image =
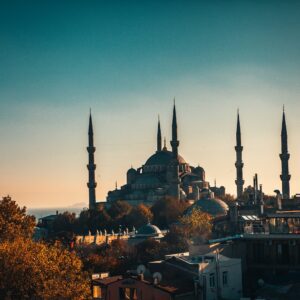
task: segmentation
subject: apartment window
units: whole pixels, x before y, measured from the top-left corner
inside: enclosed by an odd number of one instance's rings
[[[211,288],[215,287],[215,274],[213,273],[211,273],[209,277],[210,286]]]
[[[223,271],[222,276],[223,286],[227,286],[228,284],[228,271]]]
[[[93,288],[93,298],[98,299],[102,298],[102,291],[100,287],[101,286],[94,285]]]

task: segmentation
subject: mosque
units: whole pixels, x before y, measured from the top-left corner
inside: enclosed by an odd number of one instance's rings
[[[106,205],[108,206],[115,201],[125,201],[132,205],[137,205],[142,203],[151,207],[158,200],[169,198],[180,200],[188,201],[192,203],[200,199],[204,199],[209,200],[208,205],[216,211],[220,211],[226,213],[227,208],[225,203],[214,198],[215,197],[226,195],[224,186],[218,187],[210,187],[209,182],[205,178],[205,171],[201,166],[193,167],[178,153],[179,143],[177,132],[177,128],[176,107],[174,102],[172,124],[172,138],[170,142],[171,147],[170,151],[167,147],[165,138],[163,148],[160,122],[158,119],[156,148],[156,152],[150,156],[142,166],[136,169],[130,168],[127,172],[127,182],[119,188],[108,192]],[[88,166],[89,174],[89,206],[91,210],[97,206],[95,195],[95,191],[96,185],[94,172],[96,167],[94,163],[94,156],[95,148],[93,142],[93,131],[92,118],[90,114],[89,129],[89,147],[87,148],[89,155],[89,162]]]

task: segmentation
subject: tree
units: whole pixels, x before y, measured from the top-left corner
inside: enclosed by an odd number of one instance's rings
[[[144,241],[136,245],[137,261],[140,263],[146,263],[153,260],[161,259],[166,255],[168,251],[166,243],[162,242],[160,242],[152,238],[149,238]]]
[[[108,211],[108,213],[113,220],[121,219],[123,217],[129,214],[132,208],[132,206],[125,201],[114,201]]]
[[[58,214],[56,218],[53,223],[53,231],[57,233],[63,231],[69,232],[73,232],[74,230],[74,224],[76,219],[76,215],[75,213],[71,213],[67,211],[61,214]]]
[[[0,243],[0,298],[4,299],[6,295],[11,295],[13,299],[22,299],[26,298],[33,299],[89,299],[90,295],[90,291],[89,282],[86,274],[82,270],[82,263],[75,253],[70,252],[57,245],[48,245],[44,243],[31,241],[31,239],[18,238],[13,241],[7,241]]]
[[[166,243],[168,250],[169,253],[176,253],[188,251],[188,241],[183,227],[179,225],[171,225],[170,229],[168,232],[162,240]]]
[[[101,209],[103,210],[85,210],[81,212],[79,218],[76,220],[75,231],[82,234],[86,234],[90,230],[94,235],[96,232],[96,230],[110,229],[112,225],[112,221],[111,218],[105,209]]]
[[[99,247],[93,249],[89,248],[84,248],[80,250],[81,255],[84,259],[85,268],[93,272],[109,272],[113,275],[117,275],[125,273],[132,265],[136,261],[136,257],[132,254],[134,254],[128,245],[126,241],[117,239],[112,241],[110,245],[103,245]]]
[[[183,201],[178,201],[177,199],[173,199],[173,198],[168,197],[165,199],[159,200],[152,206],[151,210],[153,214],[153,223],[160,227],[161,228],[167,228],[173,223],[177,222],[182,215],[183,213],[189,205],[189,204]]]
[[[133,226],[137,228],[138,228],[152,221],[153,217],[153,215],[150,209],[150,208],[143,204],[141,204],[136,207],[133,207],[126,219],[126,225],[129,226]]]
[[[224,196],[217,197],[219,198],[227,204],[229,205],[234,202],[236,201],[236,199],[233,195],[229,194],[225,194]]]
[[[187,238],[196,239],[200,239],[207,238],[211,234],[212,226],[212,216],[204,212],[197,208],[195,208],[188,214],[187,214],[180,218],[180,224],[181,224]]]
[[[8,196],[0,200],[0,242],[7,240],[13,240],[18,237],[32,237],[34,231],[35,223],[35,216],[30,216],[26,214],[26,207],[20,208],[15,201],[11,200],[12,199]]]

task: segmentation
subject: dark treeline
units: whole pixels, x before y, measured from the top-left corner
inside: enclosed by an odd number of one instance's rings
[[[120,230],[124,231],[127,227],[130,231],[134,228],[137,229],[150,222],[162,229],[168,229],[170,225],[178,221],[188,206],[188,204],[184,202],[179,202],[172,199],[163,199],[165,200],[158,201],[150,208],[142,204],[136,206],[132,206],[124,201],[117,201],[113,203],[110,208],[106,208],[102,207],[98,210],[83,210],[78,217],[73,213],[66,212],[59,214],[53,223],[52,228],[52,234],[57,235],[60,233],[70,233],[84,235],[90,233],[95,234],[97,230],[101,231],[106,230],[109,232],[113,229],[116,233]]]

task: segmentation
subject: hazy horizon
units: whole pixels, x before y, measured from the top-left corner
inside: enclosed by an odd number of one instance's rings
[[[62,1],[9,1],[0,3],[0,135],[2,141],[0,151],[0,191],[3,196],[8,194],[21,205],[29,207],[66,207],[79,202],[88,203],[87,138],[89,108],[92,108],[96,150],[95,154],[97,187],[96,196],[98,200],[104,200],[108,191],[114,189],[116,180],[119,186],[125,184],[127,168],[141,166],[156,149],[157,114],[161,115],[162,135],[167,137],[169,149],[173,98],[176,97],[178,121],[179,152],[190,165],[201,165],[205,170],[207,179],[212,186],[216,178],[218,186],[225,185],[227,193],[236,194],[235,150],[236,113],[240,110],[242,136],[245,186],[252,184],[252,176],[257,172],[265,193],[273,194],[274,189],[281,189],[280,174],[280,141],[282,108],[285,104],[290,154],[291,194],[299,193],[300,167],[300,117],[300,2],[290,1],[239,1],[202,3],[198,1],[162,1],[158,2],[130,1],[125,4],[121,1]]]

